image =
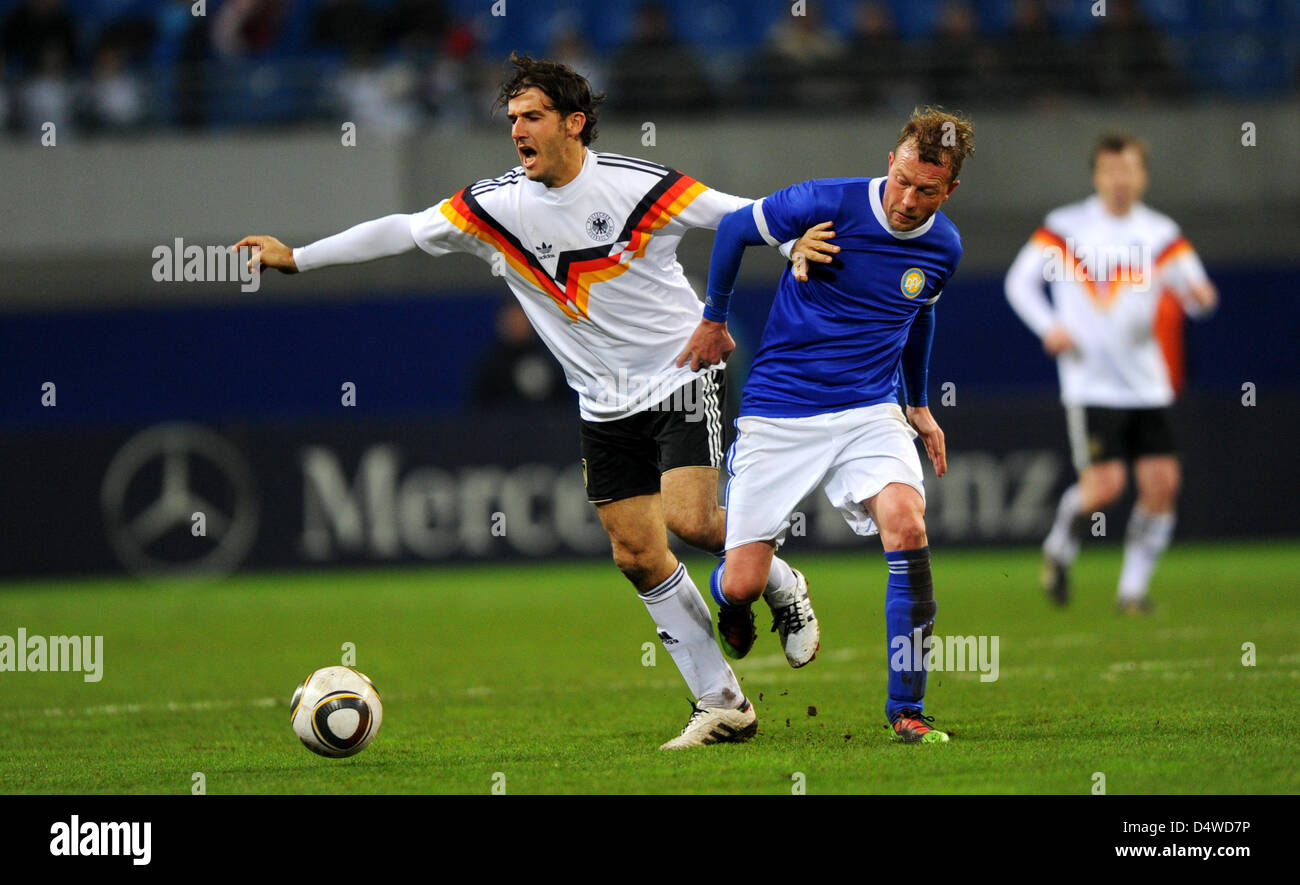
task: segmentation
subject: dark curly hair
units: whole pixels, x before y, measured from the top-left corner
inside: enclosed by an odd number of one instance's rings
[[[587,79],[567,65],[549,60],[535,59],[512,52],[509,60],[515,67],[514,73],[501,84],[498,95],[492,107],[493,114],[500,108],[508,107],[508,102],[532,87],[540,89],[550,101],[553,108],[566,118],[572,113],[581,112],[587,119],[580,136],[584,146],[591,144],[597,137],[598,106],[606,99],[604,93],[594,93]]]

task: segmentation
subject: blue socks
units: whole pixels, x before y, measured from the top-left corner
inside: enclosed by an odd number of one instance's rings
[[[884,553],[889,569],[886,591],[886,621],[890,666],[886,717],[891,721],[905,709],[922,710],[927,674],[925,667],[928,649],[923,644],[932,634],[937,607],[934,599],[929,546],[917,549],[893,551]]]
[[[712,572],[710,577],[709,586],[712,597],[721,609],[739,608],[740,607],[727,600],[723,594],[722,589],[722,578],[725,565],[725,559],[720,557],[719,562]]]

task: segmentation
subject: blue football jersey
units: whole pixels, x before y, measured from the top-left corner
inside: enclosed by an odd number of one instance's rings
[[[832,220],[839,251],[830,264],[809,263],[809,281],[797,283],[788,267],[783,273],[744,391],[739,414],[767,417],[801,417],[897,401],[901,356],[918,309],[935,302],[956,268],[962,253],[959,233],[951,221],[939,211],[914,231],[898,232],[889,227],[881,204],[885,178],[812,179],[780,190],[754,204],[754,218],[760,233],[772,246],[801,236],[809,226]]]

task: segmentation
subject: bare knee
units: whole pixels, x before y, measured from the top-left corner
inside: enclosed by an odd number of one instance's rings
[[[611,545],[614,561],[617,567],[638,591],[649,590],[667,578],[676,566],[675,559],[665,545],[638,543],[634,540],[611,538]]]
[[[755,542],[743,545],[728,552],[722,578],[722,594],[731,602],[737,604],[748,604],[756,601],[766,589],[776,545],[768,542]]]
[[[1138,472],[1139,498],[1144,510],[1154,513],[1164,513],[1172,510],[1180,488],[1181,480],[1178,462],[1173,459],[1160,459],[1139,466]]]
[[[924,518],[924,502],[920,495],[911,489],[904,490],[892,485],[870,502],[869,511],[880,532],[883,548],[887,551],[922,548],[928,544]]]
[[[1080,478],[1080,505],[1084,512],[1103,509],[1120,497],[1125,492],[1126,476],[1123,462],[1115,461],[1088,466]]]
[[[732,563],[728,562],[723,572],[722,585],[723,594],[730,602],[743,605],[755,602],[763,593],[766,587],[767,579],[767,574],[759,575],[755,569],[747,569],[733,568]]]
[[[919,549],[927,545],[928,541],[923,515],[912,512],[896,514],[886,528],[881,528],[882,545],[886,551]]]

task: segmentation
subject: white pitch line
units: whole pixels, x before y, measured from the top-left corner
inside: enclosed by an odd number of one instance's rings
[[[288,699],[267,698],[142,702],[126,702],[78,707],[56,707],[0,710],[0,720],[7,721],[35,718],[68,718],[131,715],[160,712],[187,713],[249,708],[288,710]],[[1020,677],[1048,680],[1085,676],[1090,672],[1107,681],[1114,681],[1123,676],[1159,675],[1165,678],[1183,678],[1228,662],[1225,657],[1183,660],[1115,661],[1098,674],[1092,662],[1045,666],[1030,664],[1000,663],[999,683]],[[798,683],[857,682],[872,675],[864,672],[843,673],[802,670],[796,674],[790,670],[783,655],[766,655],[748,659],[740,665],[738,675],[743,677],[762,672],[765,681],[770,681],[769,671],[785,672]],[[385,700],[406,701],[452,698],[479,698],[501,695],[564,691],[565,686],[547,685],[515,686],[509,691],[482,685],[449,691],[433,689],[421,692],[381,695]],[[599,690],[607,692],[657,690],[681,685],[675,678],[665,677],[636,680],[621,680],[603,685]],[[849,647],[819,654],[819,659],[839,663],[855,662],[863,658],[865,650]],[[1300,653],[1270,656],[1265,662],[1269,665],[1293,664],[1300,661]],[[977,679],[979,672],[933,671],[933,678],[951,677]],[[1223,678],[1235,678],[1240,667],[1225,667]],[[582,684],[566,690],[590,693],[592,686]],[[1282,674],[1289,678],[1300,678],[1300,670],[1292,669]],[[775,685],[761,690],[770,694],[782,686]]]

